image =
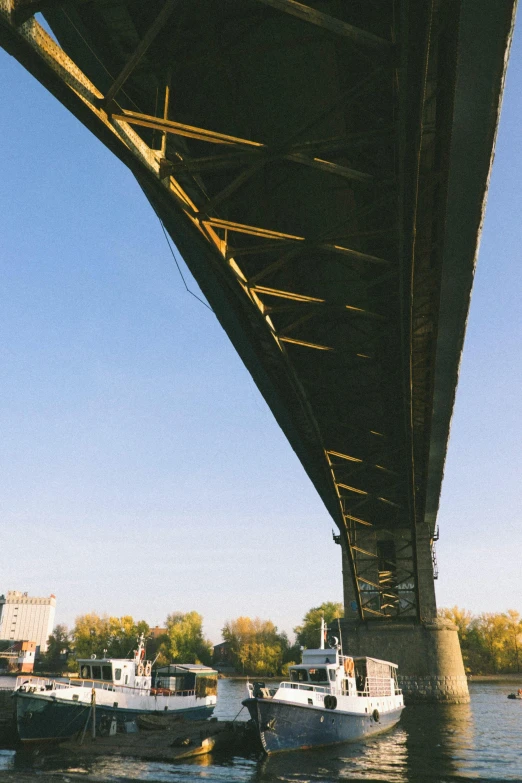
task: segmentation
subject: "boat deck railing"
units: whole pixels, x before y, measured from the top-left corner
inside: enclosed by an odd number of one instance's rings
[[[330,686],[320,686],[306,683],[302,683],[285,681],[280,683],[279,687],[282,688],[295,689],[309,691],[313,691],[318,693],[329,694],[330,692]]]
[[[16,681],[16,689],[23,685],[27,691],[35,690],[46,691],[63,690],[69,690],[73,687],[93,689],[121,693],[137,693],[140,695],[171,696],[184,697],[195,695],[195,689],[185,690],[169,691],[168,689],[147,687],[137,687],[115,683],[108,681],[87,680],[76,678],[72,678],[65,680],[56,680],[47,678],[35,677],[18,677]]]
[[[374,697],[399,695],[403,692],[396,687],[392,691],[392,682],[390,678],[382,677],[368,677],[365,681],[364,690],[357,690],[357,695],[367,697]],[[330,686],[322,686],[306,683],[288,682],[281,682],[279,688],[285,688],[312,691],[324,694],[330,694],[331,690]]]
[[[372,676],[366,678],[364,689],[358,692],[359,695],[369,697],[389,696],[394,695],[398,695],[402,692],[395,686],[392,689],[392,679],[388,677],[382,677]]]

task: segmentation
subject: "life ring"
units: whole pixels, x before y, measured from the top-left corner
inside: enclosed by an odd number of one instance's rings
[[[374,709],[374,710],[372,714],[373,719],[376,723],[380,721],[380,714],[378,710],[379,709]]]
[[[137,671],[138,676],[143,676],[144,672],[144,668],[142,663],[141,662],[138,666]]]
[[[337,699],[335,696],[331,695],[326,695],[324,699],[324,705],[326,709],[330,709],[333,710],[336,708],[337,704]]]
[[[347,657],[344,661],[344,668],[345,672],[349,677],[353,677],[354,673],[354,664],[353,659]]]
[[[145,676],[147,676],[147,677],[151,675],[151,664],[149,663],[148,662],[145,666]]]

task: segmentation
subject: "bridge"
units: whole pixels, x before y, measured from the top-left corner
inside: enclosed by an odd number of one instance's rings
[[[346,623],[358,628],[435,627],[434,547],[441,482],[515,10],[514,0],[225,0],[0,0],[0,43],[130,168],[254,379],[337,526],[343,557]]]

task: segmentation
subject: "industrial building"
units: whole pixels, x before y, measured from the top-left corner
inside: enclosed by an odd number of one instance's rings
[[[27,592],[13,591],[7,591],[7,596],[0,595],[0,639],[12,641],[30,640],[35,642],[37,655],[46,651],[48,639],[53,630],[55,614],[56,598],[52,593],[49,597],[30,597]]]

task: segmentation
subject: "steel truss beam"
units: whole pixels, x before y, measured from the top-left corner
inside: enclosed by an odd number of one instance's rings
[[[383,51],[388,52],[391,47],[391,43],[377,36],[346,23],[316,9],[293,0],[256,0],[259,2],[291,15],[303,21],[310,23],[335,34],[349,39],[355,43]]]
[[[119,91],[130,76],[148,50],[158,34],[168,21],[176,5],[178,5],[180,0],[165,0],[163,8],[154,20],[149,28],[124,67],[107,92],[104,98],[104,104],[109,107]]]
[[[262,143],[221,133],[214,131],[128,110],[122,111],[112,110],[111,115],[113,119],[175,135],[215,144],[231,146],[240,150],[249,150],[250,157],[235,158],[230,156],[224,156],[225,168],[229,168],[231,163],[239,159],[243,163],[253,163],[254,170],[248,176],[254,175],[258,168],[277,160],[285,160],[310,167],[332,175],[363,183],[373,182],[374,178],[371,174],[359,171],[316,157],[310,157],[300,152],[286,152],[270,151],[269,147]],[[165,167],[172,172],[186,169],[190,171],[192,162],[189,158],[187,163],[166,162]],[[204,159],[203,170],[216,169],[216,160]],[[223,158],[217,160],[217,168],[222,167]],[[243,180],[246,175],[245,171],[240,176]]]

